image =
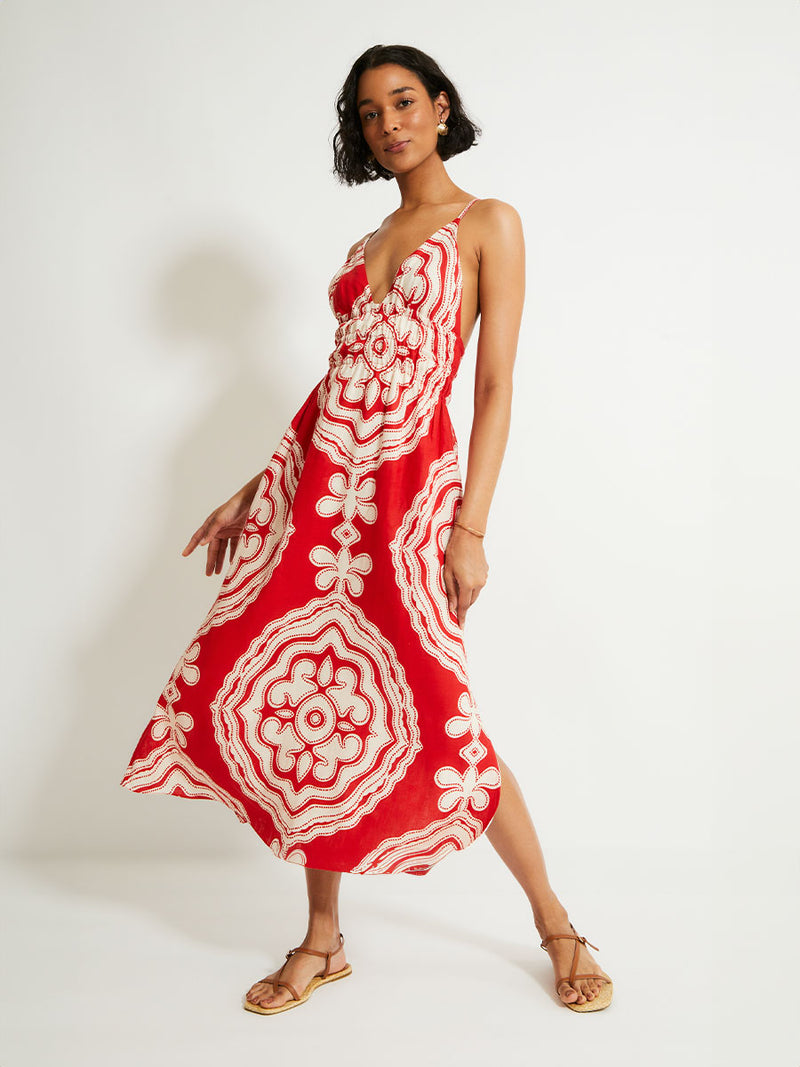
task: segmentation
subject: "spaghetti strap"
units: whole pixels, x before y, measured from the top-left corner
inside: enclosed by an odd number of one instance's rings
[[[459,222],[463,217],[472,205],[481,198],[475,197],[467,203],[459,214],[454,221]]]

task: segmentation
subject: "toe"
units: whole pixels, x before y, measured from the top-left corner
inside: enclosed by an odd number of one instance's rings
[[[573,1003],[577,999],[579,994],[576,989],[571,986],[568,982],[564,981],[559,985],[559,997],[567,1003]]]
[[[269,984],[261,982],[254,985],[247,994],[247,1000],[251,1003],[264,1007],[271,1006],[274,999],[274,992]]]

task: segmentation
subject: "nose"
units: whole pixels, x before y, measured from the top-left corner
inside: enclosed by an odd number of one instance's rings
[[[389,116],[387,116],[384,120],[383,124],[385,133],[390,133],[397,129],[397,123],[394,119]]]

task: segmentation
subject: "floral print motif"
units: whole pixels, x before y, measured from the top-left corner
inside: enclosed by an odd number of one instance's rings
[[[471,740],[460,749],[459,753],[469,766],[463,773],[450,766],[439,768],[434,775],[434,780],[444,791],[438,801],[440,811],[449,811],[454,808],[465,808],[469,806],[476,811],[483,811],[490,803],[489,789],[498,789],[501,783],[498,766],[492,765],[479,772],[478,765],[487,754],[487,747],[481,742],[482,725],[473,696],[468,690],[461,694],[458,703],[458,714],[445,722],[445,733],[454,738],[469,734]]]
[[[173,704],[180,699],[180,689],[176,682],[181,678],[187,686],[196,686],[200,679],[200,672],[194,662],[198,658],[200,651],[200,642],[194,641],[186,650],[173,671],[173,675],[165,687],[162,697],[165,707],[160,705],[152,720],[150,734],[153,740],[158,741],[169,738],[171,742],[185,749],[187,745],[186,733],[192,729],[194,724],[192,716],[187,712],[176,712]]]
[[[172,738],[176,744],[185,749],[187,743],[185,731],[191,730],[193,723],[192,716],[186,712],[176,712],[171,705],[163,710],[154,718],[151,728],[151,736],[155,741],[159,741],[168,736]]]
[[[361,476],[357,471],[351,471],[348,476],[337,470],[330,478],[328,484],[331,495],[322,497],[317,501],[316,510],[321,516],[332,517],[341,512],[347,522],[351,522],[357,517],[367,523],[374,523],[377,517],[377,510],[375,504],[371,502],[375,494],[376,482],[374,478]]]
[[[334,585],[337,592],[347,591],[356,597],[363,592],[364,584],[362,576],[370,572],[372,565],[371,557],[366,552],[353,557],[348,548],[342,547],[339,552],[335,553],[322,544],[313,548],[309,555],[312,562],[320,569],[315,580],[319,589],[327,589]]]
[[[434,777],[436,783],[445,790],[439,800],[439,806],[442,811],[449,811],[455,807],[470,805],[477,811],[485,809],[489,803],[489,794],[486,787],[497,788],[500,783],[497,768],[489,768],[479,774],[475,766],[471,766],[462,775],[452,767],[439,768]]]

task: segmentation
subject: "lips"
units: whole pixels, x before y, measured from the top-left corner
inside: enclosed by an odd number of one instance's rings
[[[407,140],[399,141],[387,146],[385,150],[391,152],[395,152],[400,150],[406,146],[410,142]]]

